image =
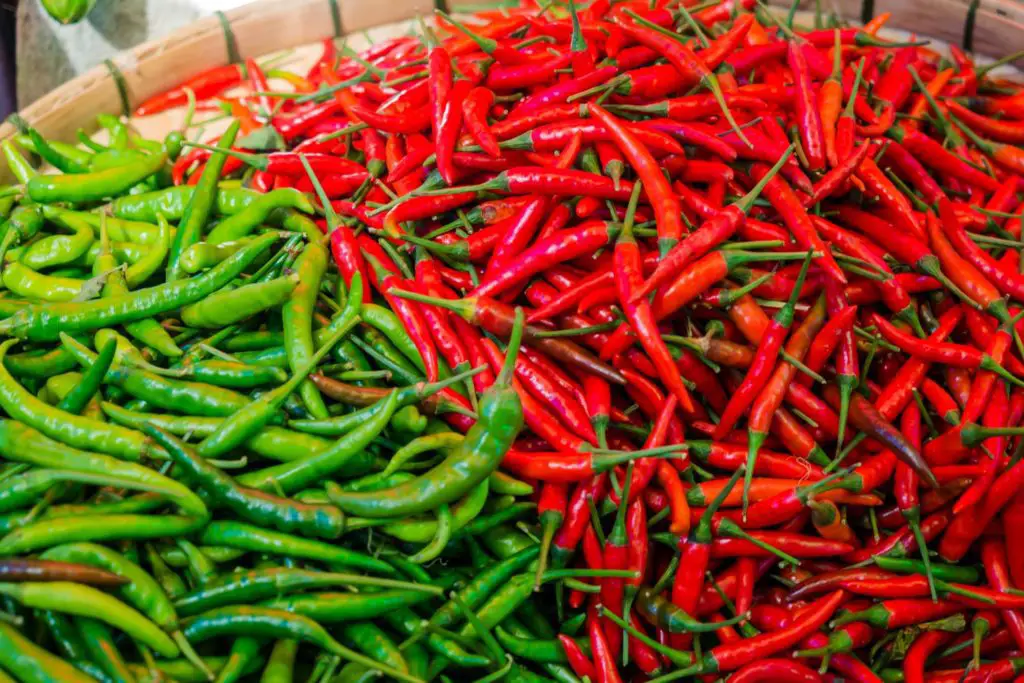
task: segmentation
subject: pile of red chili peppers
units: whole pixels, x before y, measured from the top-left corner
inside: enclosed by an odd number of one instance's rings
[[[590,650],[563,636],[565,656],[578,677],[605,683],[623,680],[846,681],[1010,681],[1024,669],[1024,543],[1014,540],[1024,521],[1024,308],[1024,148],[1024,91],[956,49],[944,58],[920,42],[893,43],[875,36],[886,16],[854,29],[819,21],[813,29],[768,14],[753,0],[726,0],[685,8],[675,1],[592,1],[481,12],[464,23],[439,13],[434,27],[373,45],[358,55],[325,41],[323,55],[307,75],[263,69],[253,60],[209,72],[139,107],[141,115],[184,104],[192,93],[206,109],[222,108],[241,122],[241,134],[284,142],[289,151],[242,149],[223,166],[225,176],[248,165],[245,183],[264,191],[288,186],[312,192],[302,156],[332,199],[322,223],[344,281],[360,272],[400,317],[433,383],[441,366],[491,368],[472,378],[479,392],[491,384],[503,358],[491,338],[507,339],[517,305],[529,322],[514,377],[528,429],[503,460],[504,471],[535,484],[539,538],[549,565],[636,570],[640,579],[589,579],[592,588],[555,595],[561,620],[586,612]],[[173,166],[177,183],[197,181],[211,150],[192,146]],[[669,456],[628,458],[617,452],[677,445]],[[465,410],[444,415],[458,429],[472,424]]]

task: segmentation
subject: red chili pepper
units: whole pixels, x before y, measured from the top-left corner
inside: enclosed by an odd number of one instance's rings
[[[588,678],[592,680],[597,680],[597,672],[593,664],[575,641],[570,636],[563,634],[559,634],[558,638],[563,646],[570,666],[575,674],[581,678]]]
[[[188,91],[191,90],[196,100],[201,101],[212,98],[241,83],[244,77],[244,68],[236,63],[223,66],[218,66],[203,72],[187,80],[179,86],[146,100],[135,109],[134,116],[148,116],[177,107],[186,105],[189,101]]]
[[[687,670],[692,674],[710,672],[728,672],[742,667],[751,662],[769,657],[792,647],[817,630],[829,620],[844,600],[845,594],[841,589],[819,599],[808,608],[799,620],[788,626],[773,632],[763,634],[732,643],[721,644],[709,650],[698,664]]]

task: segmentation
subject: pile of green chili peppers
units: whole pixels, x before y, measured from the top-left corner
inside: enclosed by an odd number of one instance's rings
[[[292,189],[262,195],[219,177],[224,155],[214,154],[196,186],[170,187],[167,168],[181,149],[180,134],[146,141],[111,116],[104,119],[111,144],[85,147],[49,142],[31,129],[0,147],[19,184],[0,189],[0,589],[0,681],[284,681],[578,680],[566,663],[549,602],[534,597],[537,583],[592,591],[578,576],[633,576],[627,572],[560,570],[539,573],[533,487],[497,470],[523,425],[522,407],[510,381],[523,323],[510,338],[505,368],[491,389],[470,399],[473,412],[436,398],[442,390],[470,396],[474,369],[445,370],[439,382],[425,383],[414,345],[384,303],[363,315],[363,284],[357,276],[348,290],[326,267],[328,256],[312,199]],[[377,397],[351,406],[326,398],[308,377],[313,373]],[[41,562],[31,581],[11,580],[5,562]],[[464,435],[449,428],[444,406],[475,420]],[[115,587],[91,584],[97,568],[120,578]],[[577,635],[582,619],[562,623],[560,634]],[[220,141],[230,147],[238,128],[232,126]],[[215,230],[231,240],[204,241]],[[42,161],[65,172],[44,173]],[[68,566],[82,574],[68,581]]]

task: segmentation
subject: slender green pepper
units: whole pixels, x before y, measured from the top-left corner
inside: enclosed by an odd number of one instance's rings
[[[193,274],[214,266],[218,264],[248,244],[253,239],[248,237],[237,240],[219,243],[215,245],[208,242],[200,242],[189,247],[183,254],[181,258],[181,267],[186,273]]]
[[[181,220],[196,191],[196,186],[183,185],[141,194],[118,197],[111,204],[111,210],[114,216],[121,219],[154,224],[157,214],[161,214],[171,221]],[[217,192],[213,209],[216,214],[224,216],[236,214],[264,195],[253,190],[227,187],[222,182]]]
[[[22,264],[34,270],[55,267],[73,262],[87,251],[96,238],[92,227],[87,223],[76,218],[68,217],[67,223],[74,233],[70,235],[50,235],[37,240],[20,253],[19,260]]]
[[[218,504],[231,510],[242,519],[264,526],[269,524],[282,531],[329,538],[337,538],[344,532],[345,520],[340,510],[331,505],[311,505],[240,486],[229,476],[202,458],[192,449],[171,435],[152,425],[147,425],[142,430],[167,450],[176,463]]]
[[[1,226],[2,232],[0,239],[0,264],[3,264],[5,256],[10,247],[27,242],[40,232],[43,226],[43,214],[37,206],[31,205],[27,206],[20,206],[13,210],[8,220]]]
[[[261,660],[260,653],[264,643],[262,639],[246,636],[238,636],[233,642],[225,665],[217,674],[217,683],[233,683],[239,680],[248,672],[257,669]]]
[[[106,279],[102,291],[104,297],[114,297],[128,294],[130,290],[127,273],[119,271],[116,261],[110,253],[106,221],[101,222],[101,251],[93,265],[93,276],[97,277],[106,273]],[[167,357],[176,357],[182,354],[181,350],[163,327],[153,318],[146,318],[124,324],[125,329],[132,337]],[[158,260],[149,258],[146,266],[152,266],[147,275],[136,275],[136,280],[146,280],[164,260],[162,254]],[[160,251],[155,248],[150,251],[159,255]],[[166,221],[161,223],[166,232]]]
[[[283,208],[296,209],[309,214],[314,213],[315,209],[307,196],[295,189],[286,188],[274,190],[259,196],[240,211],[223,220],[212,229],[207,237],[207,242],[213,245],[217,245],[244,238],[265,222],[275,210]]]
[[[121,655],[114,641],[113,634],[105,622],[90,618],[80,617],[75,620],[84,644],[92,660],[97,663],[110,679],[116,683],[134,683],[135,679]]]
[[[244,285],[235,289],[224,289],[203,300],[182,308],[180,313],[182,321],[189,326],[207,328],[218,328],[233,324],[263,311],[279,306],[288,301],[299,282],[299,276],[293,274],[265,282]]]
[[[175,642],[154,623],[133,608],[103,592],[89,586],[67,582],[39,582],[18,584],[0,583],[0,593],[9,596],[28,607],[40,609],[50,609],[74,615],[96,618],[118,628],[165,657],[176,657],[180,652]]]
[[[421,591],[399,590],[388,590],[374,593],[358,593],[326,592],[304,595],[296,595],[267,600],[263,604],[269,607],[286,610],[307,616],[318,622],[327,624],[374,619],[391,610],[401,607],[408,607],[425,602],[434,596]]]
[[[26,185],[28,195],[33,201],[43,204],[62,202],[79,203],[97,201],[123,194],[137,184],[161,170],[168,159],[163,153],[143,156],[132,163],[99,171],[81,174],[44,175],[38,174],[29,179]]]
[[[214,152],[208,160],[198,183],[181,219],[170,250],[166,274],[167,281],[172,283],[182,278],[184,274],[180,261],[183,252],[192,245],[201,241],[202,233],[216,201],[221,172],[227,157],[222,152]],[[240,127],[240,120],[234,119],[220,139],[221,144],[228,148],[233,145]]]
[[[328,482],[327,489],[332,501],[347,513],[372,518],[407,516],[434,509],[441,504],[457,500],[490,476],[497,468],[523,426],[523,413],[521,401],[510,383],[522,333],[522,310],[516,313],[517,321],[509,345],[504,367],[493,385],[481,396],[478,420],[467,433],[463,442],[440,464],[410,482],[391,489],[370,494],[345,492]]]
[[[312,242],[306,246],[295,265],[295,271],[299,279],[298,286],[292,290],[289,300],[282,310],[282,322],[285,333],[285,346],[292,372],[296,373],[307,364],[315,349],[312,325],[312,316],[322,281],[327,269],[328,257],[327,249],[318,242]],[[306,380],[300,385],[299,392],[307,409],[314,418],[323,419],[328,417],[328,413],[318,388],[310,381]]]
[[[265,607],[243,606],[220,607],[189,619],[185,626],[185,634],[190,640],[199,641],[224,635],[249,635],[262,638],[290,638],[309,643],[349,660],[361,663],[394,678],[413,683],[421,683],[417,679],[404,672],[374,661],[340,644],[318,623],[302,615]]]
[[[303,538],[281,532],[273,531],[238,522],[215,521],[208,524],[199,537],[201,542],[212,545],[223,545],[256,552],[262,552],[320,561],[335,565],[348,566],[379,573],[390,574],[394,572],[393,568],[385,562],[361,553],[316,540]]]
[[[318,437],[273,426],[266,426],[250,437],[243,444],[246,450],[276,461],[285,462],[296,460],[327,449],[332,442]],[[105,414],[116,423],[139,430],[148,422],[178,436],[192,435],[198,438],[206,438],[218,433],[223,425],[229,418],[209,417],[184,417],[129,411],[116,405],[104,402],[101,407]],[[366,458],[362,453],[350,461],[338,473],[343,476],[352,476],[366,469]]]
[[[279,639],[275,643],[261,676],[259,683],[292,683],[299,642],[294,639]]]
[[[358,650],[377,661],[393,669],[409,673],[409,666],[397,644],[389,637],[385,631],[371,621],[342,624],[339,629],[340,634],[346,642],[350,643]]]
[[[96,683],[93,678],[40,647],[27,638],[15,627],[7,623],[0,622],[0,667],[21,679],[43,683]]]
[[[212,608],[233,604],[251,603],[285,595],[291,593],[342,585],[353,586],[372,586],[382,588],[391,588],[437,595],[442,593],[442,589],[428,585],[419,585],[393,579],[333,572],[322,572],[296,568],[274,567],[266,569],[225,574],[175,601],[175,605],[181,615],[192,615]]]
[[[15,315],[0,322],[0,333],[37,341],[55,341],[61,332],[72,334],[143,319],[176,309],[204,298],[235,278],[277,239],[273,234],[259,237],[249,246],[202,275],[182,281],[166,283],[127,294],[95,301],[58,304],[34,304],[24,308]]]
[[[286,494],[300,490],[333,475],[354,456],[365,448],[384,428],[397,406],[397,394],[393,392],[380,402],[378,410],[374,414],[370,415],[357,427],[337,440],[329,449],[292,462],[285,463],[242,475],[238,480],[242,484],[264,490],[278,487]]]
[[[9,340],[0,344],[0,405],[8,415],[41,432],[52,439],[76,448],[80,448],[116,456],[128,460],[136,461],[159,454],[159,450],[154,448],[146,437],[139,432],[115,425],[103,423],[55,409],[26,391],[8,372],[2,362],[7,351],[17,340]]]

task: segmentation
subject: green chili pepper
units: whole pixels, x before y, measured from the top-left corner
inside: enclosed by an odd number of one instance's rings
[[[279,487],[285,494],[299,490],[334,474],[357,453],[363,450],[384,428],[397,406],[397,394],[392,392],[378,404],[375,412],[369,416],[357,427],[339,439],[328,449],[291,462],[285,463],[242,475],[238,480],[241,484],[262,490]]]
[[[304,615],[318,622],[327,624],[372,619],[399,607],[408,607],[425,602],[434,596],[421,591],[399,590],[387,590],[373,593],[345,593],[325,592],[303,595],[296,595],[267,600],[263,604],[270,607]]]
[[[176,657],[180,652],[175,642],[154,623],[134,609],[105,593],[89,586],[67,582],[39,582],[15,584],[0,583],[0,593],[9,596],[28,607],[39,609],[52,609],[60,612],[99,619],[127,633],[136,640],[148,646],[163,657]]]
[[[316,210],[307,196],[295,189],[283,188],[260,195],[238,212],[223,220],[212,229],[207,237],[207,242],[213,245],[219,245],[246,237],[261,225],[265,223],[274,211],[283,208],[294,209],[311,214]]]
[[[224,289],[203,300],[182,308],[180,314],[182,321],[191,327],[218,328],[233,324],[263,311],[279,306],[288,300],[300,281],[298,275],[290,275],[265,282],[244,285],[235,289]]]
[[[262,661],[260,654],[263,644],[263,639],[246,636],[241,636],[234,639],[225,665],[217,674],[217,682],[232,683],[241,679],[248,671],[257,669]]]
[[[174,605],[182,615],[189,615],[225,605],[257,602],[290,593],[341,585],[392,588],[440,596],[442,589],[433,586],[413,584],[398,580],[353,574],[322,572],[296,568],[275,567],[261,570],[253,570],[243,573],[232,573],[223,575],[177,600]]]
[[[54,439],[70,446],[112,455],[129,460],[136,461],[159,454],[141,433],[115,425],[106,424],[68,413],[49,406],[24,389],[8,372],[2,362],[7,351],[17,340],[9,340],[0,344],[0,405],[8,415]]]
[[[91,659],[96,662],[112,681],[119,683],[134,683],[135,679],[128,668],[120,653],[114,640],[113,634],[108,626],[99,620],[81,617],[75,620],[80,634]]]
[[[322,280],[327,269],[328,255],[326,248],[319,241],[308,244],[295,264],[295,271],[299,279],[298,285],[292,292],[289,300],[282,310],[282,322],[285,333],[285,346],[293,373],[298,371],[307,364],[314,351],[312,316]],[[319,391],[311,381],[304,381],[300,386],[299,392],[307,409],[315,419],[323,419],[328,417],[327,410]]]
[[[69,217],[68,222],[75,234],[69,235],[50,235],[35,241],[19,255],[19,261],[24,265],[34,270],[46,268],[51,268],[72,262],[85,253],[93,243],[95,239],[95,234],[92,227],[83,221]]]
[[[37,174],[26,181],[26,189],[29,197],[34,201],[43,204],[61,202],[79,203],[97,201],[123,194],[134,186],[161,170],[168,159],[163,153],[143,156],[132,163],[99,171],[80,174],[46,175]]]
[[[171,221],[181,220],[196,191],[196,186],[184,185],[141,194],[120,197],[111,202],[111,210],[114,216],[120,219],[150,223],[155,223],[157,214],[161,214]],[[213,209],[216,214],[226,216],[237,214],[262,196],[259,192],[242,188],[228,188],[223,183],[218,188]]]
[[[166,274],[167,281],[172,283],[180,279],[185,274],[179,262],[184,251],[201,240],[202,233],[216,200],[218,189],[217,185],[227,156],[221,152],[214,152],[208,160],[198,183],[181,219],[170,250]],[[221,144],[229,148],[233,145],[241,124],[235,118],[220,139]]]
[[[240,486],[229,476],[212,465],[183,443],[169,434],[152,425],[147,425],[142,430],[164,448],[179,466],[218,504],[231,510],[242,519],[264,526],[269,524],[282,531],[329,538],[337,538],[343,533],[345,526],[344,516],[336,507],[329,505],[311,505],[293,501],[260,491]]]
[[[94,679],[80,671],[65,661],[53,655],[37,645],[23,635],[12,625],[0,621],[0,666],[5,671],[12,673],[21,680],[29,680],[41,683],[94,683]]]
[[[357,649],[373,659],[394,669],[408,673],[409,667],[401,651],[393,640],[389,637],[385,631],[372,622],[368,622],[342,624],[339,629],[340,634]]]
[[[0,333],[38,341],[55,341],[61,332],[72,334],[143,319],[176,309],[204,298],[237,277],[243,270],[275,241],[276,235],[267,235],[257,239],[249,246],[202,275],[182,281],[166,283],[128,294],[90,302],[58,304],[34,304],[24,308],[15,315],[0,322]]]
[[[0,264],[4,263],[5,257],[10,247],[27,242],[38,234],[43,226],[43,214],[37,206],[20,206],[12,211],[9,219],[0,226],[2,233],[0,240]]]
[[[279,639],[275,643],[261,676],[260,683],[292,683],[299,642],[294,639]]]
[[[244,442],[245,449],[265,458],[283,462],[293,461],[325,450],[331,446],[331,442],[318,437],[273,426],[265,426]],[[178,436],[191,435],[198,438],[206,438],[220,432],[222,425],[230,418],[202,417],[182,417],[129,411],[113,404],[103,402],[101,407],[105,414],[118,424],[140,430],[147,422]],[[343,476],[355,476],[355,472],[366,470],[366,454],[359,454],[338,472]]]
[[[39,610],[37,613],[49,631],[62,656],[73,661],[85,660],[89,656],[86,650],[85,645],[78,630],[70,618],[64,614],[50,610]]]
[[[517,323],[509,344],[505,365],[494,384],[480,399],[479,419],[467,433],[463,442],[440,464],[412,481],[389,490],[375,492],[371,494],[344,492],[328,481],[327,490],[332,500],[346,513],[371,518],[406,516],[437,508],[440,504],[453,502],[490,476],[497,468],[523,426],[523,411],[519,398],[511,384],[512,372],[522,333],[522,310],[517,311]]]
[[[199,537],[201,542],[212,545],[223,545],[258,552],[262,552],[320,561],[335,565],[349,566],[375,572],[389,574],[394,572],[393,568],[385,562],[355,551],[323,542],[260,528],[239,522],[215,521],[207,525]]]
[[[252,238],[246,238],[225,242],[215,245],[208,242],[200,242],[191,246],[184,252],[181,258],[181,266],[186,273],[193,274],[214,266],[218,264],[251,242]]]
[[[93,277],[99,277],[106,273],[106,279],[102,291],[103,297],[114,297],[130,294],[128,273],[120,271],[114,258],[110,256],[106,220],[101,225],[101,252],[93,266]],[[167,332],[152,317],[124,324],[125,329],[131,336],[165,356],[176,357],[181,355],[182,351]],[[166,251],[167,221],[161,221],[165,242],[162,250],[156,246],[151,251],[151,255],[145,259],[144,272],[136,271],[132,279],[141,282],[148,278],[162,264]],[[153,253],[160,258],[152,257]]]

